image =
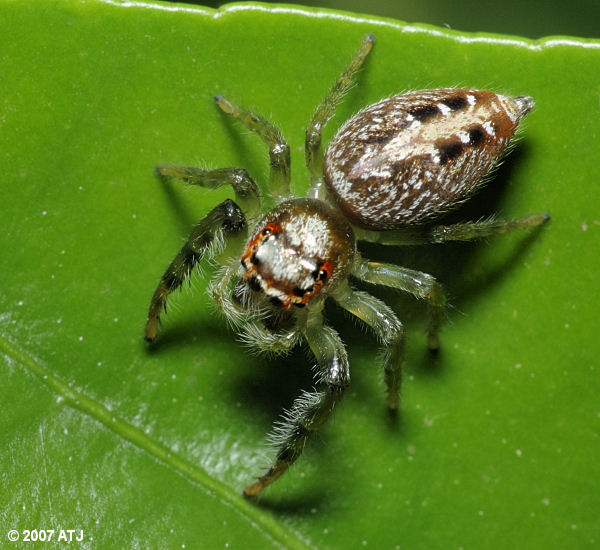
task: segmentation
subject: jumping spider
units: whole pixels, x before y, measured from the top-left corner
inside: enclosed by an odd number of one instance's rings
[[[375,37],[367,35],[353,59],[317,109],[306,131],[305,154],[312,184],[306,198],[294,197],[290,191],[290,150],[281,133],[267,120],[238,106],[223,97],[215,96],[216,105],[255,133],[270,147],[270,195],[262,197],[252,177],[242,168],[229,168],[207,171],[196,168],[165,165],[157,167],[159,175],[210,188],[232,185],[237,201],[225,200],[200,221],[163,275],[151,300],[145,331],[146,340],[153,341],[169,294],[183,283],[197,263],[209,253],[224,264],[210,286],[210,294],[243,339],[260,350],[285,354],[304,338],[316,359],[316,381],[320,389],[299,396],[273,435],[279,450],[269,470],[245,488],[244,495],[253,497],[282,475],[301,453],[310,435],[328,419],[349,383],[349,365],[344,345],[336,331],[325,323],[322,313],[327,297],[371,327],[384,347],[383,368],[389,409],[398,408],[405,330],[394,312],[380,300],[350,285],[350,278],[403,290],[427,301],[429,307],[428,348],[438,350],[438,337],[446,300],[443,289],[431,275],[390,264],[372,262],[362,257],[356,248],[357,239],[395,246],[475,239],[543,224],[548,218],[546,213],[513,220],[490,220],[432,227],[424,225],[470,197],[498,162],[510,142],[521,119],[535,106],[531,97],[509,97],[485,91],[449,88],[412,92],[384,99],[362,110],[342,126],[323,154],[321,146],[321,131],[355,81],[357,73],[372,48]]]

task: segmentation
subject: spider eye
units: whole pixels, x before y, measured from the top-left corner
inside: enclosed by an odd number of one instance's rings
[[[312,274],[313,278],[317,281],[321,281],[324,283],[326,282],[331,273],[331,265],[327,262],[322,262],[316,270]]]
[[[281,229],[277,224],[273,223],[269,223],[264,227],[260,233],[262,237],[266,237],[275,233],[280,233]]]

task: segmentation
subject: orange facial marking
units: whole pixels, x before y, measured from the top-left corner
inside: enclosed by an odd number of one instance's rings
[[[252,257],[257,250],[259,245],[264,239],[269,237],[272,234],[280,233],[282,230],[280,225],[273,223],[268,223],[261,231],[257,232],[254,238],[250,241],[246,250],[241,258],[242,262],[247,270],[243,277],[250,278],[256,271],[253,267]]]
[[[321,264],[320,268],[320,272],[324,272],[323,275],[325,280],[329,279],[333,270],[333,266],[331,262],[327,261],[326,261]]]
[[[326,261],[320,263],[318,267],[313,274],[315,281],[311,289],[302,291],[302,294],[299,294],[297,289],[293,294],[287,294],[287,300],[284,300],[284,305],[287,307],[294,305],[302,307],[314,296],[320,293],[324,285],[330,277],[333,270],[332,262]]]
[[[241,258],[241,262],[245,270],[243,277],[248,280],[251,289],[258,292],[264,292],[268,299],[287,309],[293,306],[303,307],[316,295],[320,293],[332,275],[334,268],[333,262],[326,260],[308,259],[315,267],[312,273],[306,272],[301,276],[296,274],[296,269],[301,269],[300,264],[295,267],[291,267],[289,273],[280,273],[276,274],[271,271],[272,266],[269,258],[260,253],[262,247],[271,236],[284,232],[284,228],[280,224],[271,222],[256,232],[250,240]],[[308,282],[306,275],[312,275],[312,281]],[[285,248],[285,243],[280,243]],[[293,251],[293,246],[288,250]]]

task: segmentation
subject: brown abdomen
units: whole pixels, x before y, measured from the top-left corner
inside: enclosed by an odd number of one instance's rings
[[[324,158],[324,177],[329,192],[346,217],[357,226],[374,230],[388,230],[432,220],[468,198],[499,160],[514,134],[520,121],[535,105],[530,97],[512,98],[485,91],[450,89],[434,89],[407,93],[382,100],[364,109],[344,124],[330,143]]]

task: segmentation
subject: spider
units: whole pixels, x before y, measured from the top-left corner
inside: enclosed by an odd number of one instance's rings
[[[254,497],[280,477],[301,454],[309,437],[329,418],[350,382],[349,365],[346,349],[337,332],[325,323],[323,307],[328,297],[370,327],[383,345],[383,370],[389,410],[398,409],[405,332],[402,323],[388,305],[368,293],[354,288],[351,279],[404,290],[429,303],[428,348],[435,353],[446,300],[442,286],[429,274],[390,264],[369,261],[356,250],[357,239],[389,245],[411,245],[473,239],[541,225],[550,218],[546,213],[512,220],[491,219],[444,226],[427,224],[470,197],[503,156],[521,120],[535,105],[530,96],[510,97],[479,90],[448,88],[411,92],[384,99],[363,109],[341,127],[323,154],[321,132],[354,82],[375,41],[369,34],[316,111],[306,131],[305,156],[312,183],[306,197],[294,197],[290,191],[290,149],[283,136],[269,121],[240,107],[219,95],[214,98],[218,107],[257,135],[269,146],[270,168],[269,194],[263,197],[252,177],[241,167],[209,170],[161,164],[156,170],[163,179],[173,179],[208,188],[232,185],[236,199],[223,201],[194,227],[186,243],[167,268],[152,297],[145,329],[146,340],[154,341],[168,296],[188,278],[193,268],[205,255],[217,259],[222,266],[208,288],[211,296],[243,340],[257,349],[274,353],[287,353],[303,339],[316,359],[315,374],[316,388],[299,396],[272,433],[278,452],[267,471],[243,490],[246,497]]]

